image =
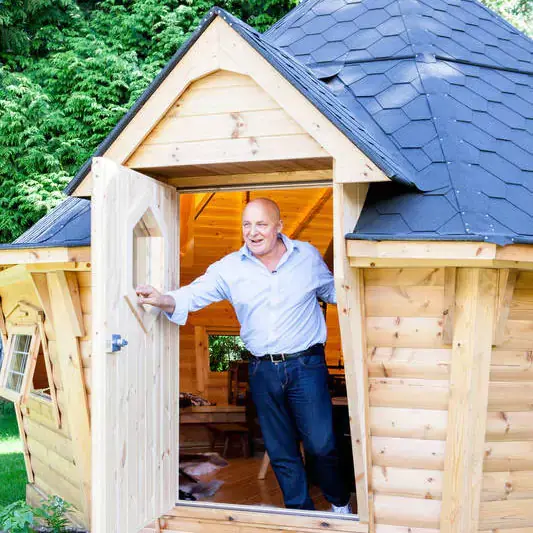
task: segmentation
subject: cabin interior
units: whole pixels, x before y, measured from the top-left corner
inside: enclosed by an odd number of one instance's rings
[[[248,387],[246,352],[240,352],[238,345],[239,325],[232,307],[228,302],[220,302],[190,315],[187,324],[180,328],[180,427],[180,497],[220,503],[283,506],[282,495],[268,462]],[[329,267],[333,267],[333,198],[331,185],[280,189],[230,190],[183,194],[180,198],[181,225],[180,260],[180,286],[188,284],[203,273],[209,265],[242,246],[241,217],[244,206],[255,198],[266,197],[275,201],[280,207],[285,234],[293,239],[310,242],[320,251]],[[353,464],[337,306],[322,303],[328,330],[326,353],[335,417],[335,428],[344,469],[347,473],[347,483],[354,487]],[[228,465],[216,469],[212,464],[201,466],[196,463],[213,451],[222,456]],[[317,509],[326,511],[330,508],[317,486],[310,489]],[[190,478],[186,472],[206,474]]]

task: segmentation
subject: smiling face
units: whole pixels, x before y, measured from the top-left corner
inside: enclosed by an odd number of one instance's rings
[[[281,232],[283,225],[280,219],[279,209],[273,201],[266,199],[257,199],[249,202],[243,213],[242,222],[243,236],[246,244],[251,252],[256,256],[263,257],[275,252],[278,244],[278,233]]]

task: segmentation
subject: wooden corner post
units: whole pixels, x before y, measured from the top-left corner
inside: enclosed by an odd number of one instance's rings
[[[363,273],[361,269],[350,267],[346,253],[345,234],[353,229],[360,215],[368,189],[368,184],[360,183],[334,183],[334,270],[342,348],[344,359],[345,370],[356,483],[358,514],[361,522],[369,524],[369,531],[374,532],[373,519],[369,436],[368,415],[368,375],[366,365],[366,338]],[[334,171],[334,181],[342,181],[340,175],[346,166],[335,166]]]
[[[440,529],[441,533],[476,533],[479,528],[479,515],[483,473],[484,448],[486,428],[493,326],[495,319],[495,305],[498,293],[498,271],[491,269],[469,268],[457,268],[455,313],[450,378],[450,395],[448,411],[448,421]]]

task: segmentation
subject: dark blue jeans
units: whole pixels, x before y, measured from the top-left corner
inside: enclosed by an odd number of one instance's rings
[[[311,476],[318,484],[327,500],[337,506],[347,505],[350,496],[341,473],[332,422],[332,406],[327,384],[328,373],[323,352],[316,355],[305,355],[287,360],[279,363],[253,358],[249,365],[250,385],[253,400],[256,406],[266,448],[274,471],[282,491],[286,508],[315,509],[309,494],[307,478],[299,446],[301,440],[306,453],[307,467]]]

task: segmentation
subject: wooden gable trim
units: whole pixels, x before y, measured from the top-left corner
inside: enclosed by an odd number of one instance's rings
[[[512,268],[527,270],[533,270],[533,245],[510,245],[503,247],[490,243],[455,241],[380,241],[346,240],[346,247],[347,253],[351,267],[455,267]]]
[[[111,159],[120,164],[125,164],[135,151],[189,86],[193,82],[218,70],[225,70],[249,76],[278,103],[289,116],[297,123],[329,154],[350,171],[342,173],[341,180],[362,182],[389,181],[385,174],[309,101],[264,58],[221,18],[217,17],[204,31],[128,124],[108,149],[101,156]],[[92,174],[89,173],[73,192],[74,196],[90,195]]]
[[[71,247],[34,248],[30,247],[21,249],[21,248],[0,249],[0,265],[14,265],[48,263],[81,263],[90,261],[90,246],[84,246],[82,247]],[[59,268],[56,264],[55,269]]]

